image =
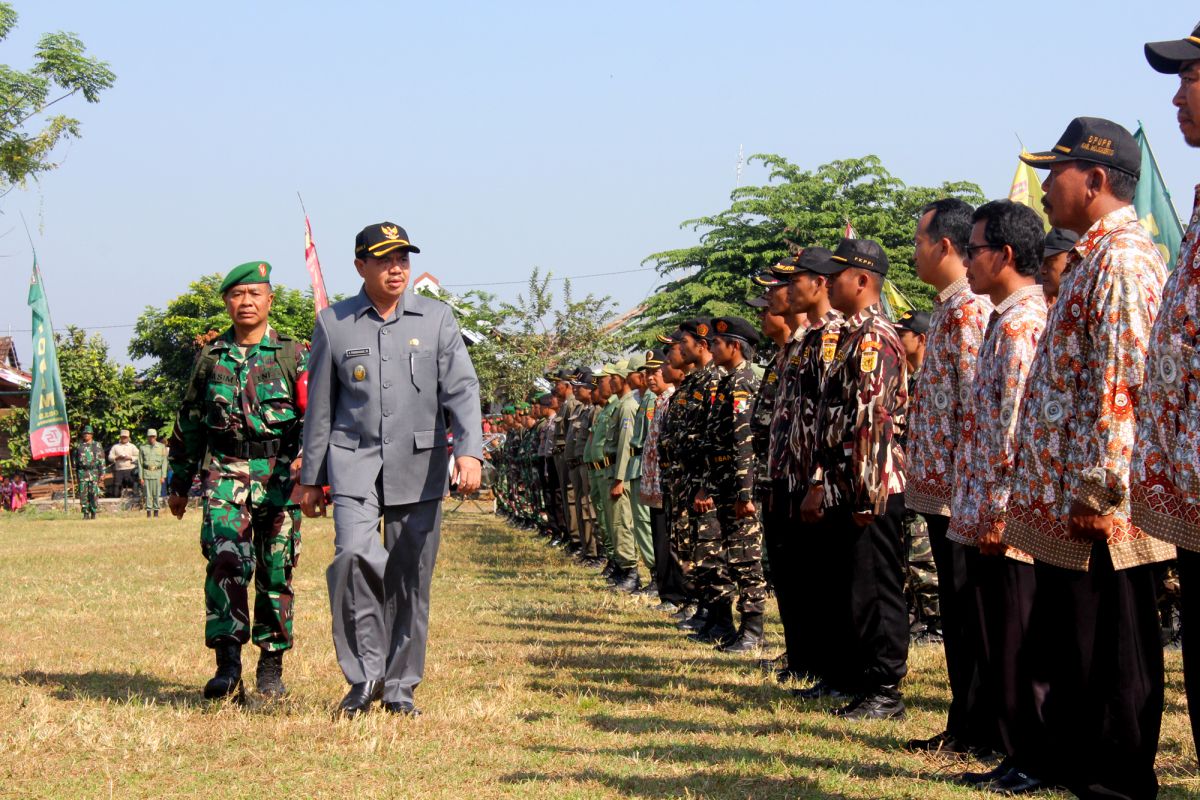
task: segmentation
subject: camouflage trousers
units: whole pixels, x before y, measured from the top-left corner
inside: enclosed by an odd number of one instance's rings
[[[78,494],[81,506],[81,509],[84,514],[95,514],[98,509],[99,487],[99,479],[91,477],[80,477],[78,487]]]
[[[915,511],[907,510],[903,517],[906,551],[905,585],[904,590],[909,612],[910,630],[915,635],[926,633],[941,634],[941,621],[937,575],[928,527],[924,518]]]
[[[292,648],[293,589],[290,580],[300,552],[300,511],[297,506],[235,501],[236,483],[221,480],[208,494],[205,500],[201,537],[201,550],[208,563],[204,587],[206,609],[205,642],[210,649],[225,644],[245,644],[250,641],[267,651],[280,651]],[[253,627],[249,615],[248,587],[253,578],[255,593]]]
[[[762,527],[757,515],[738,519],[735,515],[735,493],[722,493],[714,497],[716,504],[715,510],[699,516],[696,533],[696,545],[693,551],[694,579],[699,590],[708,602],[732,600],[736,594],[738,611],[744,615],[765,613],[767,589],[762,567]]]
[[[689,587],[693,568],[692,556],[694,544],[693,526],[694,514],[687,506],[685,482],[670,478],[664,472],[660,479],[664,494],[664,505],[670,508],[671,515],[668,521],[668,532],[671,554],[676,559]]]

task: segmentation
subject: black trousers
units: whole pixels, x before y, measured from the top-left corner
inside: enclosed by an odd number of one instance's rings
[[[1178,562],[1182,599],[1183,648],[1184,682],[1193,739],[1199,753],[1200,751],[1200,633],[1193,643],[1185,628],[1189,621],[1200,630],[1200,553],[1178,548]]]
[[[116,498],[120,498],[124,489],[137,490],[137,483],[135,479],[133,469],[123,470],[115,470],[113,472],[112,497]]]
[[[668,514],[666,508],[656,508],[650,507],[650,514],[652,541],[655,559],[654,580],[658,588],[658,596],[661,601],[684,605],[688,598],[682,572],[677,561],[671,555],[670,535]]]
[[[1090,568],[1085,572],[1060,568],[1039,562],[1035,565],[1036,585],[1025,661],[1035,694],[1042,699],[1039,724],[1030,728],[1036,735],[1019,743],[1017,761],[1039,776],[1060,783],[1081,798],[1154,798],[1159,788],[1153,766],[1158,745],[1164,697],[1164,667],[1153,564],[1114,571],[1107,545],[1098,542],[1092,549]]]
[[[999,556],[983,556],[975,547],[964,547],[971,590],[968,614],[975,662],[979,667],[979,685],[976,695],[980,715],[994,718],[994,726],[988,741],[977,742],[1009,756],[1015,755],[1022,740],[1031,734],[1022,734],[1021,725],[1037,718],[1037,710],[1028,708],[1035,700],[1031,685],[1021,667],[1028,640],[1028,630],[1036,583],[1034,565]]]
[[[567,526],[563,517],[564,508],[561,497],[557,470],[552,458],[539,458],[542,478],[542,489],[549,529],[554,535],[565,536],[567,531]]]
[[[902,493],[889,497],[885,511],[864,528],[854,523],[849,507],[827,509],[814,537],[824,540],[829,549],[821,554],[828,560],[817,565],[817,571],[827,571],[830,581],[821,585],[828,592],[829,628],[824,633],[830,647],[822,656],[821,675],[837,688],[855,693],[867,693],[880,688],[897,686],[906,674],[909,637],[907,608],[903,593],[904,556],[902,520],[905,507]]]
[[[820,608],[819,602],[815,606],[811,580],[818,565],[807,559],[808,553],[805,548],[811,542],[813,526],[803,524],[793,512],[793,500],[786,480],[775,480],[762,497],[761,517],[765,552],[770,565],[771,579],[784,633],[786,659],[789,670],[814,673],[815,669],[809,658],[809,652],[820,645],[806,636],[805,625],[805,609]]]
[[[950,518],[942,515],[923,514],[928,526],[931,546],[938,578],[938,595],[942,621],[943,643],[951,692],[951,699],[945,730],[961,741],[978,746],[994,746],[994,725],[985,708],[981,707],[979,667],[977,660],[975,620],[971,618],[974,588],[969,580],[967,561],[969,551],[974,549],[949,540],[947,536]]]

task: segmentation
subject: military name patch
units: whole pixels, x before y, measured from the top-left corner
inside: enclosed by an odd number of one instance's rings
[[[371,351],[371,348],[366,347],[346,350],[344,356],[346,358],[350,358],[370,355]]]

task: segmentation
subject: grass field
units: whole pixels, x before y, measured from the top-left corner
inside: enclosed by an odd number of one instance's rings
[[[284,661],[290,698],[276,707],[245,708],[204,703],[198,691],[212,671],[211,653],[202,644],[202,565],[197,542],[198,517],[193,510],[184,520],[104,517],[96,521],[0,517],[0,797],[443,798],[922,798],[980,797],[948,781],[965,763],[897,752],[900,741],[939,730],[948,703],[940,649],[914,649],[905,690],[911,713],[904,723],[849,724],[797,703],[753,663],[690,644],[642,601],[600,590],[600,580],[523,533],[482,515],[448,515],[435,583],[427,675],[416,696],[425,716],[412,721],[378,713],[353,721],[331,719],[345,688],[332,648],[324,572],[331,556],[331,523],[306,521],[297,581],[296,648]],[[1178,653],[1168,654],[1168,702],[1159,762],[1165,798],[1200,797],[1194,752],[1186,728]]]

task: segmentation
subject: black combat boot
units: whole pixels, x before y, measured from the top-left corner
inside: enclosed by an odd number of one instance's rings
[[[707,620],[702,628],[687,637],[691,641],[709,644],[715,644],[732,637],[735,632],[732,620],[732,603],[726,599],[715,603],[710,607]]]
[[[830,712],[835,716],[849,720],[868,720],[903,719],[907,714],[897,685],[878,687],[859,695],[848,705]]]
[[[159,515],[159,511],[160,510],[156,509],[153,512],[153,517],[158,519]]]
[[[740,628],[735,637],[719,645],[717,649],[729,653],[746,653],[755,652],[762,647],[764,633],[763,616],[759,613],[749,614],[743,613]]]
[[[206,699],[218,699],[234,695],[239,702],[244,698],[244,692],[241,679],[242,672],[240,644],[219,645],[215,650],[217,669],[213,678],[209,680],[204,688],[203,695]]]
[[[149,518],[151,517],[152,511],[149,509],[147,509],[146,512],[146,517]]]
[[[709,614],[709,609],[706,603],[699,603],[695,608],[692,614],[679,622],[677,626],[680,630],[687,631],[699,631],[706,625]]]
[[[269,699],[277,699],[283,697],[286,693],[286,689],[282,681],[282,668],[284,651],[273,651],[261,650],[256,670],[256,686],[259,694]]]
[[[624,591],[628,593],[634,593],[640,586],[640,578],[636,567],[624,570],[622,570],[620,576],[613,586],[614,590]]]

